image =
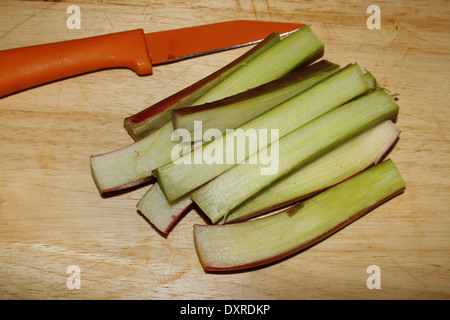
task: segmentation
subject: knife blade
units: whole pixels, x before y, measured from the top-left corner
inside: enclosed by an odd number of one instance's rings
[[[0,51],[0,97],[54,81],[94,71],[112,68],[129,68],[139,75],[149,75],[153,73],[153,65],[161,65],[199,56],[240,47],[257,43],[274,32],[285,35],[301,28],[304,24],[276,22],[267,22],[243,20],[230,21],[171,30],[160,31],[145,34],[143,30],[139,29],[91,37]]]
[[[258,43],[274,32],[278,32],[282,36],[286,35],[293,32],[303,26],[303,24],[276,22],[255,21],[245,20],[231,21],[164,31],[145,34],[147,45],[150,51],[153,65],[158,65],[208,54],[237,48]]]

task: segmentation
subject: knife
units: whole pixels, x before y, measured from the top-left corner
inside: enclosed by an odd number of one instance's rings
[[[94,71],[111,68],[129,68],[139,75],[152,75],[152,67],[212,53],[258,43],[275,31],[284,36],[301,28],[303,24],[241,20],[224,22],[150,33],[146,33],[141,29],[120,32],[92,37],[0,51],[0,97],[57,80]]]

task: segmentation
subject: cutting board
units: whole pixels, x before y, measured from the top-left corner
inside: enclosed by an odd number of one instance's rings
[[[136,210],[136,203],[151,185],[147,185],[108,197],[100,196],[91,177],[89,156],[111,151],[132,143],[123,126],[123,119],[199,80],[235,59],[250,48],[243,48],[155,68],[153,75],[141,78],[128,69],[105,70],[59,81],[0,99],[0,299],[361,299],[450,299],[450,211],[449,190],[450,113],[448,77],[450,73],[449,1],[377,1],[381,14],[380,29],[369,29],[366,23],[371,14],[366,12],[372,1],[221,1],[197,0],[194,5],[189,1],[116,1],[113,5],[80,0],[75,3],[81,10],[80,29],[68,29],[67,24],[69,2],[0,2],[0,49],[10,48],[140,28],[148,32],[237,19],[295,22],[308,23],[326,45],[324,58],[342,65],[355,62],[373,73],[381,86],[398,95],[400,110],[397,125],[403,133],[389,156],[397,165],[408,187],[404,193],[374,210],[325,240],[280,262],[246,272],[219,274],[205,272],[200,265],[193,243],[193,225],[207,223],[202,214],[193,209],[185,215],[165,238]],[[370,289],[367,284],[372,264],[379,267],[381,288]]]

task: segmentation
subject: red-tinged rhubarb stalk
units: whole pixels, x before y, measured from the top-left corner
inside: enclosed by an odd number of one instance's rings
[[[177,141],[171,141],[171,135],[173,131],[172,122],[168,122],[166,125],[141,140],[123,148],[108,153],[91,156],[90,160],[92,176],[98,189],[101,194],[120,190],[139,185],[153,178],[152,170],[171,161],[171,151],[177,145]]]
[[[279,180],[247,200],[226,216],[226,220],[220,223],[228,223],[241,221],[276,210],[299,201],[347,179],[352,176],[379,162],[386,154],[397,140],[400,133],[392,121],[388,120],[367,130],[351,139],[307,165]]]
[[[263,41],[229,64],[217,71],[186,88],[135,114],[124,119],[124,127],[132,138],[136,141],[141,139],[164,125],[171,120],[171,110],[178,108],[185,107],[190,105],[208,91],[240,68],[248,63],[273,46],[281,40],[279,33],[274,33]]]
[[[316,60],[322,56],[324,52],[324,45],[309,26],[304,26],[291,34],[263,53],[242,68],[238,70],[219,84],[200,97],[193,105],[200,105],[205,103],[219,100],[239,93],[281,77],[304,65],[308,64]]]
[[[175,223],[181,216],[181,215],[187,211],[193,202],[188,196],[182,198],[173,202],[168,202],[158,183],[155,183],[144,195],[137,204],[137,209],[160,231],[164,234],[168,234]]]
[[[401,193],[405,188],[405,184],[397,168],[391,160],[386,161],[368,169],[353,177],[305,201],[302,206],[259,219],[239,223],[220,225],[194,225],[194,237],[195,245],[200,262],[206,271],[228,271],[245,269],[258,266],[277,261],[300,251],[320,241],[336,232],[381,204]]]
[[[250,120],[305,90],[341,69],[338,65],[325,60],[322,60],[314,64],[302,67],[282,77],[257,87],[227,98],[201,105],[183,108],[179,108],[172,111],[172,117],[175,129],[185,129],[190,131],[192,137],[194,137],[194,132],[199,129],[194,127],[194,123],[201,123],[202,137],[205,130],[220,130],[223,135],[227,129],[233,129],[238,127]]]

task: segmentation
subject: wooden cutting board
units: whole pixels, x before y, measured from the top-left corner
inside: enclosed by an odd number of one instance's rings
[[[115,150],[132,142],[121,125],[124,118],[176,92],[218,69],[248,50],[244,48],[156,68],[152,76],[140,77],[125,69],[96,72],[46,85],[0,99],[0,298],[5,299],[394,299],[450,299],[450,235],[449,112],[450,36],[448,31],[449,1],[376,1],[381,11],[381,28],[370,30],[366,25],[370,1],[223,1],[197,0],[193,6],[191,1],[117,1],[113,4],[103,4],[96,1],[81,0],[76,2],[81,11],[81,29],[67,29],[69,2],[0,2],[0,49],[4,49],[139,28],[148,32],[235,19],[299,22],[309,24],[326,45],[325,58],[342,65],[355,62],[373,73],[382,86],[399,95],[400,113],[397,124],[402,131],[401,138],[389,156],[399,168],[407,184],[406,192],[368,214],[319,244],[278,263],[244,273],[211,274],[203,272],[193,245],[192,225],[207,222],[195,210],[186,214],[167,237],[162,237],[136,210],[135,205],[147,189],[148,185],[111,197],[101,198],[90,175],[89,159],[91,155]],[[377,264],[381,273],[381,289],[368,289],[366,282],[369,276],[366,268]],[[74,270],[80,272],[80,287],[68,280]]]

